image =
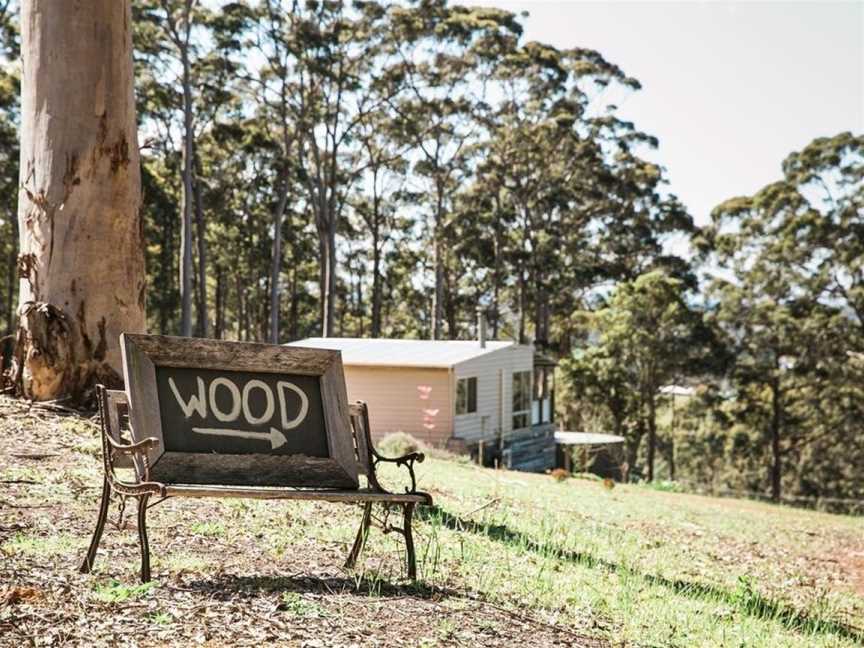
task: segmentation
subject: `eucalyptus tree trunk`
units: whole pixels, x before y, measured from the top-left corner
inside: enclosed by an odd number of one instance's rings
[[[284,66],[279,69],[281,73],[280,84],[280,100],[278,112],[280,118],[282,154],[286,167],[283,169],[279,197],[273,212],[274,237],[273,241],[271,263],[270,290],[270,314],[269,341],[273,344],[279,344],[281,305],[281,278],[283,247],[283,221],[288,201],[290,182],[289,178],[290,172],[287,166],[293,144],[292,126],[290,118],[288,100],[290,82],[288,68]],[[268,1],[267,6],[272,19],[274,10]]]
[[[175,315],[170,298],[175,288],[175,282],[176,276],[173,271],[174,255],[174,231],[175,224],[173,220],[168,218],[161,229],[161,244],[160,261],[162,268],[157,280],[159,290],[161,294],[161,303],[159,309],[159,333],[163,335],[170,334],[173,330],[172,321]]]
[[[444,287],[443,258],[441,239],[441,230],[443,226],[443,188],[440,181],[437,184],[437,196],[433,235],[433,250],[434,284],[432,299],[431,318],[431,340],[439,340],[442,336],[442,331]]]
[[[298,285],[298,277],[296,264],[292,264],[290,285],[291,289],[289,331],[289,340],[297,340],[299,337],[299,311],[300,297]]]
[[[6,276],[5,293],[3,297],[4,305],[5,322],[2,337],[0,337],[0,372],[5,368],[10,359],[14,344],[13,334],[17,326],[17,315],[15,311],[15,289],[17,277],[17,256],[15,247],[11,245],[6,262]],[[15,230],[13,235],[17,236],[16,220],[12,218],[12,225]],[[2,382],[2,373],[0,373],[0,384]]]
[[[221,266],[217,266],[216,271],[215,315],[215,319],[214,338],[223,340],[225,331],[225,305],[227,288],[225,277],[225,269]]]
[[[494,248],[493,286],[492,295],[492,305],[491,309],[492,317],[492,339],[497,340],[499,335],[500,315],[500,292],[503,281],[502,276],[502,252],[503,248],[500,216],[501,210],[500,201],[497,193],[494,197],[496,206],[495,211],[494,234],[493,244]]]
[[[447,338],[455,341],[458,337],[458,303],[455,295],[456,291],[449,267],[444,273],[445,314],[448,327]],[[447,259],[445,264],[449,266],[449,259]]]
[[[332,229],[321,235],[323,239],[322,246],[324,257],[322,263],[324,275],[323,284],[323,305],[322,324],[323,328],[322,335],[326,337],[332,337],[335,319],[335,309],[337,288],[336,281],[337,254],[336,249],[336,232]],[[330,225],[335,228],[335,222]]]
[[[656,428],[656,406],[655,397],[653,392],[647,396],[648,414],[647,418],[648,432],[647,463],[647,482],[653,482],[655,471],[655,458],[657,441]]]
[[[134,100],[130,3],[125,0],[91,0],[87,2],[57,2],[53,0],[22,0],[22,76],[21,177],[18,215],[20,246],[18,268],[20,280],[19,317],[14,357],[9,376],[20,394],[38,400],[85,397],[93,382],[120,383],[121,360],[118,339],[120,333],[145,331],[145,280],[141,219],[139,211],[141,189]]]
[[[375,338],[380,337],[382,328],[382,306],[383,296],[382,292],[380,236],[378,224],[377,207],[377,198],[375,209],[376,213],[373,217],[374,227],[372,231],[372,249],[373,259],[372,276],[373,280],[371,302],[371,326],[370,337]]]
[[[782,396],[779,381],[775,379],[771,384],[772,404],[772,413],[770,426],[771,444],[771,497],[773,501],[779,502],[781,497],[782,473],[781,431],[782,423]]]
[[[273,344],[279,344],[281,293],[282,244],[283,217],[287,205],[288,195],[288,180],[286,172],[284,181],[280,190],[279,200],[273,211],[273,225],[274,229],[271,262],[270,291],[270,308],[269,341]]]
[[[519,344],[527,344],[527,337],[526,324],[527,320],[526,305],[526,294],[527,290],[526,286],[527,282],[524,269],[520,267],[518,270],[518,292],[517,305],[519,321],[518,326],[518,340]]]
[[[17,325],[17,317],[15,311],[14,301],[15,295],[15,286],[17,278],[17,259],[15,247],[11,246],[7,260],[7,265],[5,304],[6,322],[5,331],[5,335],[12,335]],[[13,230],[13,237],[17,237],[18,233],[17,222],[14,218],[10,218]]]
[[[235,289],[237,301],[237,326],[238,330],[237,337],[238,341],[244,341],[248,340],[248,321],[247,310],[248,306],[246,298],[246,294],[247,284],[241,271],[235,274]]]
[[[270,311],[269,340],[271,344],[278,344],[279,340],[281,288],[280,277],[281,273],[282,239],[281,233],[282,223],[282,210],[277,209],[274,214],[274,237],[272,246],[270,288]]]
[[[197,148],[193,142],[194,171],[193,186],[195,206],[195,213],[198,257],[197,262],[197,309],[196,332],[197,336],[205,338],[209,337],[209,325],[207,299],[207,275],[206,271],[207,261],[206,227],[201,186],[201,166]]]
[[[181,336],[192,336],[193,263],[192,252],[193,165],[194,146],[191,82],[191,63],[189,53],[189,44],[191,28],[191,10],[192,0],[187,0],[185,7],[185,40],[177,40],[182,68],[183,122],[182,174],[183,184],[181,200],[181,245],[180,280],[181,306]]]

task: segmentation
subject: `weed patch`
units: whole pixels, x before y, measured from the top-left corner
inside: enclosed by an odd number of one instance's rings
[[[321,606],[313,601],[305,599],[300,593],[292,591],[284,592],[281,597],[281,603],[277,608],[294,616],[305,618],[314,618],[327,616],[326,610]]]
[[[116,580],[112,580],[107,583],[100,583],[93,586],[92,595],[94,599],[103,603],[115,604],[140,598],[148,594],[156,587],[156,583],[152,581],[147,583],[133,584],[128,584]]]
[[[45,557],[50,556],[68,554],[83,544],[80,539],[61,534],[48,537],[18,533],[9,540],[0,545],[0,549],[3,553]]]

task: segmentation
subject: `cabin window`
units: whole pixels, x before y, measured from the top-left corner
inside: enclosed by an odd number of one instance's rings
[[[457,382],[456,405],[456,415],[475,413],[477,410],[477,377],[459,378]]]
[[[531,371],[513,372],[512,393],[513,430],[528,427],[530,419],[531,405]]]
[[[554,380],[554,367],[540,366],[535,368],[534,373],[534,397],[532,402],[531,417],[532,426],[552,422],[552,384]]]

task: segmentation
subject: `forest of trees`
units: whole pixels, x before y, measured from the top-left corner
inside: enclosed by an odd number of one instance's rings
[[[561,49],[524,39],[519,15],[496,8],[466,8],[440,0],[410,2],[134,0],[132,7],[135,80],[141,172],[147,326],[150,332],[279,343],[313,335],[461,339],[473,337],[478,307],[487,312],[491,336],[532,342],[560,360],[558,419],[568,426],[613,431],[626,437],[631,474],[682,479],[769,494],[864,498],[864,157],[863,135],[828,134],[778,162],[778,179],[752,196],[731,197],[712,212],[710,225],[699,229],[685,206],[666,189],[666,170],[652,161],[657,140],[622,117],[612,98],[639,91],[639,82],[595,50]],[[18,2],[0,0],[0,316],[8,352],[18,321],[19,82]],[[691,387],[692,396],[672,404],[665,388],[673,384]]]

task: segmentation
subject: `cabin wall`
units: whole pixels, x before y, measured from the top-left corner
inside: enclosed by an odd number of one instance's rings
[[[469,443],[497,438],[499,434],[506,435],[512,431],[512,376],[515,371],[533,371],[533,347],[516,345],[488,353],[458,364],[454,367],[454,377],[452,391],[454,419],[454,436]],[[455,399],[456,381],[460,378],[473,377],[478,378],[477,391],[477,413],[455,416]]]
[[[443,369],[391,367],[372,367],[348,364],[344,368],[349,402],[363,400],[368,404],[371,430],[374,439],[379,439],[393,432],[404,432],[430,445],[443,447],[453,432],[453,401],[455,386],[451,388],[450,370]]]

